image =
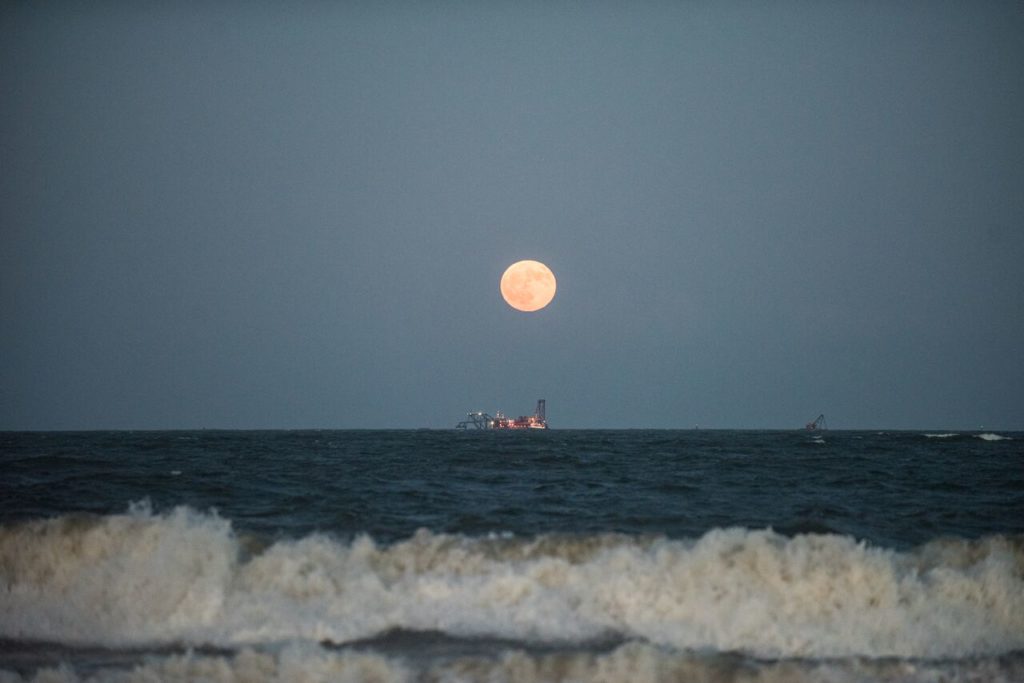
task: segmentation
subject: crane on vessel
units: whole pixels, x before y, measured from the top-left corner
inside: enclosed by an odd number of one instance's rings
[[[807,431],[815,431],[827,429],[827,427],[824,414],[819,414],[813,421],[809,422],[804,426]]]
[[[472,429],[547,429],[546,416],[546,399],[538,399],[534,414],[530,416],[521,416],[517,418],[509,418],[499,411],[495,416],[479,411],[467,413],[467,419],[458,423],[455,428],[461,430]]]

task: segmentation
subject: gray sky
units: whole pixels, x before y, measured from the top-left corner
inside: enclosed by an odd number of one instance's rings
[[[824,411],[832,428],[1024,428],[1024,6],[1019,2],[537,3],[53,3],[4,3],[0,20],[0,429],[138,428],[449,427],[471,410],[525,414],[544,396],[553,427],[797,427]],[[530,258],[550,265],[560,284],[553,304],[536,313],[518,313],[502,302],[497,281],[510,262]]]

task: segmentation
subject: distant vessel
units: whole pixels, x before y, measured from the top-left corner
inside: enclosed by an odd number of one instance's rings
[[[546,416],[546,399],[538,399],[534,415],[528,416],[521,416],[513,419],[505,416],[500,411],[493,417],[483,412],[471,412],[467,414],[467,419],[458,423],[455,428],[464,430],[469,428],[480,429],[547,429]]]
[[[805,425],[805,430],[810,431],[816,431],[828,429],[825,422],[825,418],[824,414],[820,414],[813,421],[809,422]]]

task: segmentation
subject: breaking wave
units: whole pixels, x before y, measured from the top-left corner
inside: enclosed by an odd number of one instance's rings
[[[995,441],[1012,440],[1011,437],[1006,436],[993,433],[984,433],[976,435],[981,439],[988,441]]]
[[[943,433],[926,433],[922,434],[927,438],[934,439],[965,439],[974,438],[989,441],[1005,441],[1012,440],[1012,437],[991,432],[971,434],[963,434],[955,432],[945,432]]]
[[[1024,537],[992,536],[973,541],[937,540],[905,553],[871,546],[841,535],[781,535],[769,530],[717,529],[691,541],[609,534],[529,537],[471,537],[423,532],[387,547],[364,535],[347,542],[320,533],[263,546],[234,532],[228,520],[182,507],[160,514],[138,504],[124,514],[101,517],[73,515],[0,526],[0,639],[112,647],[182,644],[238,648],[285,642],[352,643],[394,630],[435,631],[462,638],[493,637],[522,642],[584,643],[612,639],[679,651],[733,651],[757,657],[909,657],[938,659],[1006,653],[1024,648]]]

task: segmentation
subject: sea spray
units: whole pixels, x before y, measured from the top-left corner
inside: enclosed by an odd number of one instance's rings
[[[132,505],[127,514],[106,516],[75,514],[0,527],[0,632],[5,637],[107,645],[160,642],[203,629],[222,618],[225,592],[237,570],[236,559],[238,547],[229,522],[213,514],[201,514],[183,506],[161,515],[154,514],[147,503]]]

